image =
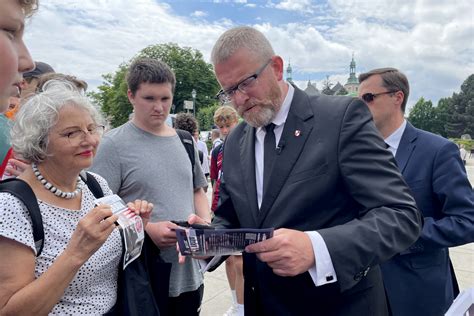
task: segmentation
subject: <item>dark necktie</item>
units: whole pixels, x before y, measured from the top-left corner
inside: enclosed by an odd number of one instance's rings
[[[265,127],[266,133],[264,140],[264,160],[263,183],[263,189],[262,196],[264,196],[267,190],[272,167],[276,154],[276,143],[275,136],[274,132],[275,124],[271,123]]]

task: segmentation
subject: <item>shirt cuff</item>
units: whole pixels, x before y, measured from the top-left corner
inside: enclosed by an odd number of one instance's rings
[[[315,258],[315,265],[308,270],[309,273],[316,287],[317,286],[321,286],[326,284],[333,283],[337,281],[337,277],[329,252],[322,236],[316,231],[308,231],[304,233],[306,233],[311,240],[314,254]]]

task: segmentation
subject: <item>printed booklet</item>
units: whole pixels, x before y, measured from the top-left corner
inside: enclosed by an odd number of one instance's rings
[[[179,228],[176,232],[180,253],[184,256],[215,256],[230,255],[243,252],[246,246],[252,244],[271,238],[274,230],[273,228],[259,229],[209,229]]]

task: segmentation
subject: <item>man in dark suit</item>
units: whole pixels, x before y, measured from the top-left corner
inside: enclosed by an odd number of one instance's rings
[[[418,206],[424,217],[424,223],[421,235],[416,243],[387,262],[381,265],[384,282],[389,302],[393,315],[397,316],[422,315],[444,315],[458,292],[456,280],[449,257],[448,248],[474,241],[474,194],[468,179],[456,145],[444,138],[416,128],[403,118],[409,93],[409,84],[405,75],[394,68],[380,68],[360,75],[359,95],[367,104],[372,113],[376,125],[393,154],[406,182],[410,188]]]
[[[283,59],[275,54],[271,45],[261,32],[249,27],[239,27],[227,31],[219,38],[212,51],[212,60],[217,78],[223,89],[217,96],[223,103],[230,102],[245,121],[238,125],[226,139],[220,196],[220,205],[215,212],[214,225],[218,227],[276,228],[273,238],[247,247],[244,257],[245,300],[245,315],[386,315],[387,309],[379,263],[408,248],[419,236],[421,225],[421,219],[414,202],[389,152],[374,125],[368,107],[357,98],[323,96],[311,97],[283,80]]]

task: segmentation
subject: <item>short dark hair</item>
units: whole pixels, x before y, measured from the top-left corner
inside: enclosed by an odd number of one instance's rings
[[[196,119],[192,114],[188,113],[179,113],[176,115],[175,122],[175,128],[187,131],[192,135],[198,130],[198,124]]]
[[[402,103],[401,109],[404,114],[409,94],[409,83],[407,77],[401,72],[395,68],[385,67],[387,68],[381,68],[370,70],[369,72],[363,73],[359,75],[359,82],[361,83],[365,80],[374,75],[380,75],[382,79],[382,85],[390,91],[402,91],[404,95],[404,99]]]
[[[176,81],[175,75],[169,66],[165,63],[158,59],[154,59],[145,57],[141,57],[133,61],[128,70],[126,78],[128,88],[134,96],[139,87],[141,83],[155,83],[159,84],[166,83],[170,83],[172,87],[172,92],[174,93]]]

